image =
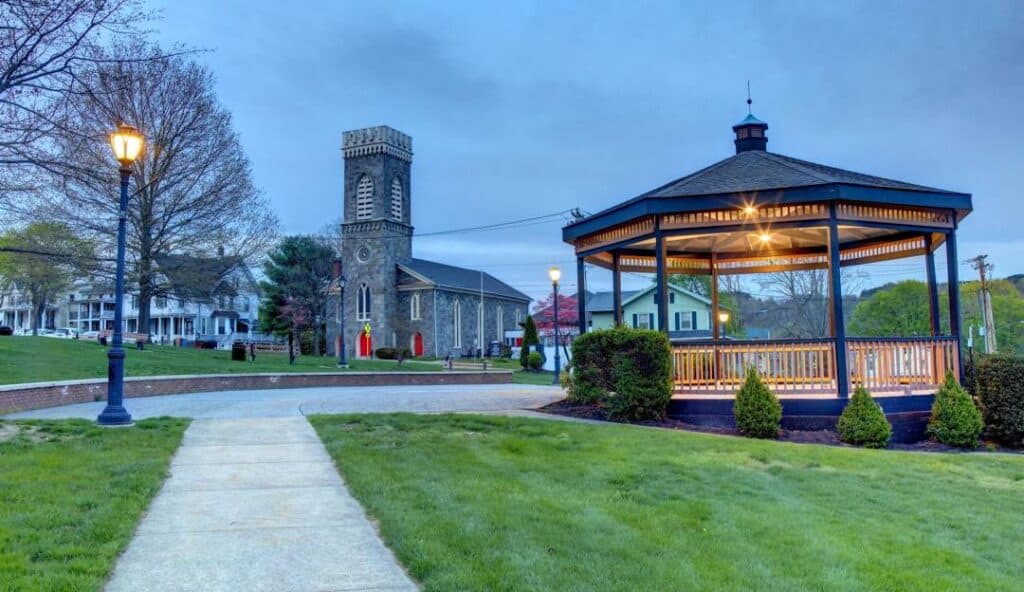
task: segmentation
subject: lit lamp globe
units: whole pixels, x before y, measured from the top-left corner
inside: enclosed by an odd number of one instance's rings
[[[549,269],[549,277],[553,283],[558,283],[561,276],[561,270],[556,266]]]
[[[724,324],[728,322],[729,318],[729,313],[727,312],[720,312],[718,316],[720,323]]]
[[[115,132],[111,133],[110,138],[111,146],[115,157],[125,168],[136,160],[142,149],[143,145],[143,137],[136,128],[128,124],[122,123]]]

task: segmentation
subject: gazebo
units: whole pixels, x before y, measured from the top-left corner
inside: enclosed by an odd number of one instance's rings
[[[961,376],[956,226],[972,209],[971,195],[876,177],[792,158],[767,151],[767,124],[751,115],[734,126],[736,155],[563,227],[563,239],[576,249],[578,293],[586,293],[584,263],[611,270],[615,323],[622,323],[621,277],[624,272],[654,273],[658,329],[668,331],[667,278],[674,273],[710,275],[713,337],[708,340],[672,340],[675,390],[669,414],[704,423],[731,421],[733,396],[750,366],[756,367],[783,402],[784,425],[805,426],[833,423],[854,386],[865,385],[888,414],[927,412],[947,370]],[[729,340],[719,333],[718,276],[814,269],[827,270],[830,296],[830,335],[818,339]],[[884,338],[847,337],[843,320],[842,273],[847,266],[924,255],[931,329],[928,337]],[[933,252],[943,245],[946,249],[949,332],[943,335]],[[586,331],[586,298],[579,298],[580,332]]]

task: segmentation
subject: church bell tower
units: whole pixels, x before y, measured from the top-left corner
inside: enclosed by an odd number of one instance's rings
[[[412,234],[410,198],[410,175],[412,156],[412,137],[387,126],[379,126],[343,132],[342,147],[344,162],[344,189],[342,239],[342,260],[346,282],[344,302],[346,349],[349,357],[364,357],[373,349],[394,346],[396,327],[390,326],[397,313],[397,264],[410,260]],[[367,325],[371,328],[369,340],[362,336]]]

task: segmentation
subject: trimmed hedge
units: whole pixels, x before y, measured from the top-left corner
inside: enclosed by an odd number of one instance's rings
[[[11,336],[13,335],[13,331],[12,327],[8,326],[0,326],[0,336]]]
[[[891,438],[892,428],[879,404],[874,402],[869,392],[862,386],[858,386],[839,418],[837,427],[841,440],[847,443],[872,448],[884,448]]]
[[[1024,446],[1024,358],[1008,355],[991,355],[978,362],[976,370],[976,394],[979,400],[985,424],[991,437],[1006,445],[1019,448]]]
[[[528,358],[528,366],[530,370],[539,370],[542,368],[544,360],[540,352],[535,351],[529,353]]]
[[[781,403],[762,380],[756,368],[750,367],[747,371],[745,381],[741,388],[736,395],[734,403],[734,414],[737,426],[740,432],[749,437],[760,438],[778,438],[782,413]]]
[[[375,355],[378,359],[389,360],[397,359],[399,351],[401,351],[403,359],[412,357],[411,352],[408,348],[403,348],[399,349],[390,347],[383,347],[375,350]]]
[[[958,383],[952,372],[948,372],[943,385],[936,394],[928,426],[929,433],[944,444],[964,448],[975,448],[978,444],[978,439],[984,427],[982,416],[976,407],[970,395]]]
[[[656,331],[619,327],[586,333],[575,340],[572,347],[572,375],[568,390],[568,400],[581,403],[601,402],[606,408],[610,419],[629,421],[664,418],[672,391],[672,374],[671,347],[666,334]]]

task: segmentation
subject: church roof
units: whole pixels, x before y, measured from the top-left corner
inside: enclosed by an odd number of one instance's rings
[[[810,162],[766,151],[752,150],[739,153],[646,193],[641,197],[673,197],[755,192],[795,187],[836,184],[849,184],[875,188],[955,194],[954,192],[874,176]]]
[[[398,266],[433,284],[438,287],[477,293],[481,291],[488,295],[529,302],[531,298],[485,272],[415,258]]]

